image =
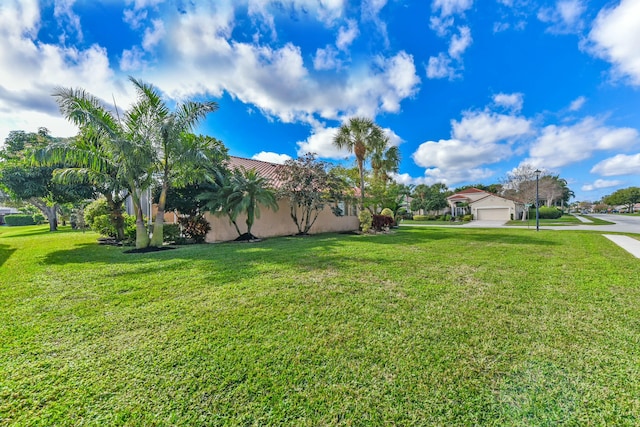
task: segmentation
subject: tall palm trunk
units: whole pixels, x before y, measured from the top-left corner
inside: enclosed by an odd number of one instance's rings
[[[364,188],[364,169],[363,160],[359,158],[357,160],[360,178],[360,211],[364,210],[365,199]]]
[[[255,218],[255,211],[254,211],[256,200],[252,199],[247,208],[247,217],[246,221],[247,229],[247,233],[250,237],[252,236],[251,231]]]
[[[168,187],[167,181],[163,180],[162,188],[157,207],[157,210],[154,223],[152,237],[150,242],[150,246],[157,247],[161,247],[163,243],[163,229],[164,217]]]
[[[140,195],[137,189],[134,191],[132,191],[131,195],[135,214],[136,218],[136,249],[140,249],[148,247],[150,242],[149,236],[144,220],[141,204],[141,200]]]

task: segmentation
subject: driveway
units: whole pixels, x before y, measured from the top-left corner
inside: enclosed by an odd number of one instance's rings
[[[540,229],[551,230],[582,230],[608,232],[633,233],[640,234],[640,216],[632,216],[608,214],[595,214],[591,216],[615,223],[611,225],[586,225],[556,226],[540,226]],[[503,221],[472,221],[463,225],[450,225],[408,224],[401,224],[401,226],[414,226],[418,227],[423,226],[453,227],[460,228],[524,228],[535,229],[535,221],[531,221],[528,226],[505,226]]]

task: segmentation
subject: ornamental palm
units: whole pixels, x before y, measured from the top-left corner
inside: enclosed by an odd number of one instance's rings
[[[348,123],[342,125],[339,129],[333,140],[333,144],[340,149],[346,149],[355,155],[360,178],[360,192],[361,204],[360,208],[364,209],[364,166],[365,162],[371,155],[373,147],[378,146],[384,139],[384,135],[382,129],[370,119],[361,117],[352,117]]]
[[[123,205],[128,193],[125,182],[118,175],[118,167],[113,161],[111,154],[108,150],[109,144],[94,128],[88,126],[80,130],[80,134],[76,138],[66,139],[53,143],[34,153],[34,160],[39,164],[55,166],[59,164],[74,165],[55,169],[53,173],[54,182],[67,185],[80,184],[90,184],[96,191],[104,196],[109,206],[111,221],[116,231],[116,236],[119,241],[124,240],[124,228]]]
[[[228,203],[233,213],[232,215],[234,220],[238,217],[238,213],[246,212],[247,237],[252,240],[255,236],[251,235],[251,230],[256,218],[260,218],[260,205],[273,210],[278,210],[278,205],[274,191],[269,186],[269,180],[259,175],[255,169],[248,170],[241,168],[234,170],[230,178],[230,185],[231,191],[227,198]]]
[[[144,223],[141,204],[141,193],[150,186],[152,177],[154,153],[151,141],[153,134],[153,124],[150,120],[150,108],[141,91],[137,90],[138,98],[130,110],[121,117],[116,111],[115,115],[105,107],[99,99],[82,89],[71,89],[59,88],[54,95],[62,113],[67,119],[80,127],[81,132],[94,133],[104,146],[100,151],[93,153],[78,153],[79,157],[86,155],[84,159],[79,158],[76,166],[89,168],[97,174],[108,173],[112,167],[118,168],[114,179],[125,187],[131,196],[136,218],[136,248],[143,248],[149,246],[149,236]]]
[[[143,99],[153,126],[152,130],[154,134],[151,140],[155,156],[155,170],[160,176],[161,188],[150,246],[160,247],[163,243],[163,225],[166,202],[167,192],[174,183],[180,171],[189,173],[181,173],[182,177],[187,183],[191,183],[197,178],[193,172],[201,170],[213,163],[219,162],[226,155],[220,142],[212,138],[194,136],[190,132],[207,114],[217,110],[218,106],[215,102],[200,102],[188,101],[179,105],[172,113],[157,91],[153,86],[134,79],[131,79]]]

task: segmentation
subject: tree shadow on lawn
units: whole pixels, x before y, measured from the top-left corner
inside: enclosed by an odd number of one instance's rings
[[[74,230],[69,226],[60,226],[57,231],[50,231],[48,225],[44,225],[40,228],[36,228],[29,231],[25,231],[19,230],[23,227],[19,226],[10,227],[4,234],[0,234],[0,239],[9,239],[16,238],[29,237],[41,235],[56,235],[82,232],[79,230]]]
[[[0,244],[0,268],[5,263],[16,250],[16,249],[11,247],[7,245]]]
[[[124,247],[101,245],[94,243],[77,244],[73,248],[55,251],[46,255],[43,262],[49,265],[82,264],[100,263],[129,264],[161,261],[166,260],[205,261],[219,262],[231,266],[236,262],[246,259],[253,261],[267,260],[276,262],[285,261],[290,261],[302,252],[313,251],[317,254],[327,254],[331,248],[337,245],[341,238],[336,235],[325,235],[321,237],[317,237],[301,239],[297,237],[286,237],[267,239],[257,242],[229,242],[223,243],[174,246],[175,250],[138,253],[124,253],[132,247]]]
[[[439,228],[431,227],[428,229],[402,229],[392,234],[382,234],[370,236],[361,242],[384,244],[392,244],[411,243],[427,241],[448,240],[458,240],[463,244],[466,242],[477,242],[496,243],[516,245],[532,245],[551,246],[558,245],[558,242],[546,238],[542,235],[522,233],[517,230],[487,229],[461,229]]]

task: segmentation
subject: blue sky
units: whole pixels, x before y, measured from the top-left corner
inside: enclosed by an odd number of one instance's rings
[[[311,151],[328,160],[343,161],[349,155],[332,147],[333,132],[352,115],[370,116],[387,131],[392,143],[399,146],[403,159],[396,180],[408,184],[444,182],[451,188],[467,184],[500,182],[510,170],[524,163],[556,173],[568,180],[578,200],[595,200],[620,188],[640,184],[640,0],[603,1],[461,0],[261,0],[167,1],[3,0],[0,4],[0,142],[12,130],[34,131],[44,125],[56,136],[72,136],[76,130],[61,118],[51,94],[55,87],[81,87],[109,102],[125,107],[133,95],[127,76],[131,75],[156,85],[169,100],[212,99],[221,106],[197,131],[222,139],[233,155],[278,162]]]

